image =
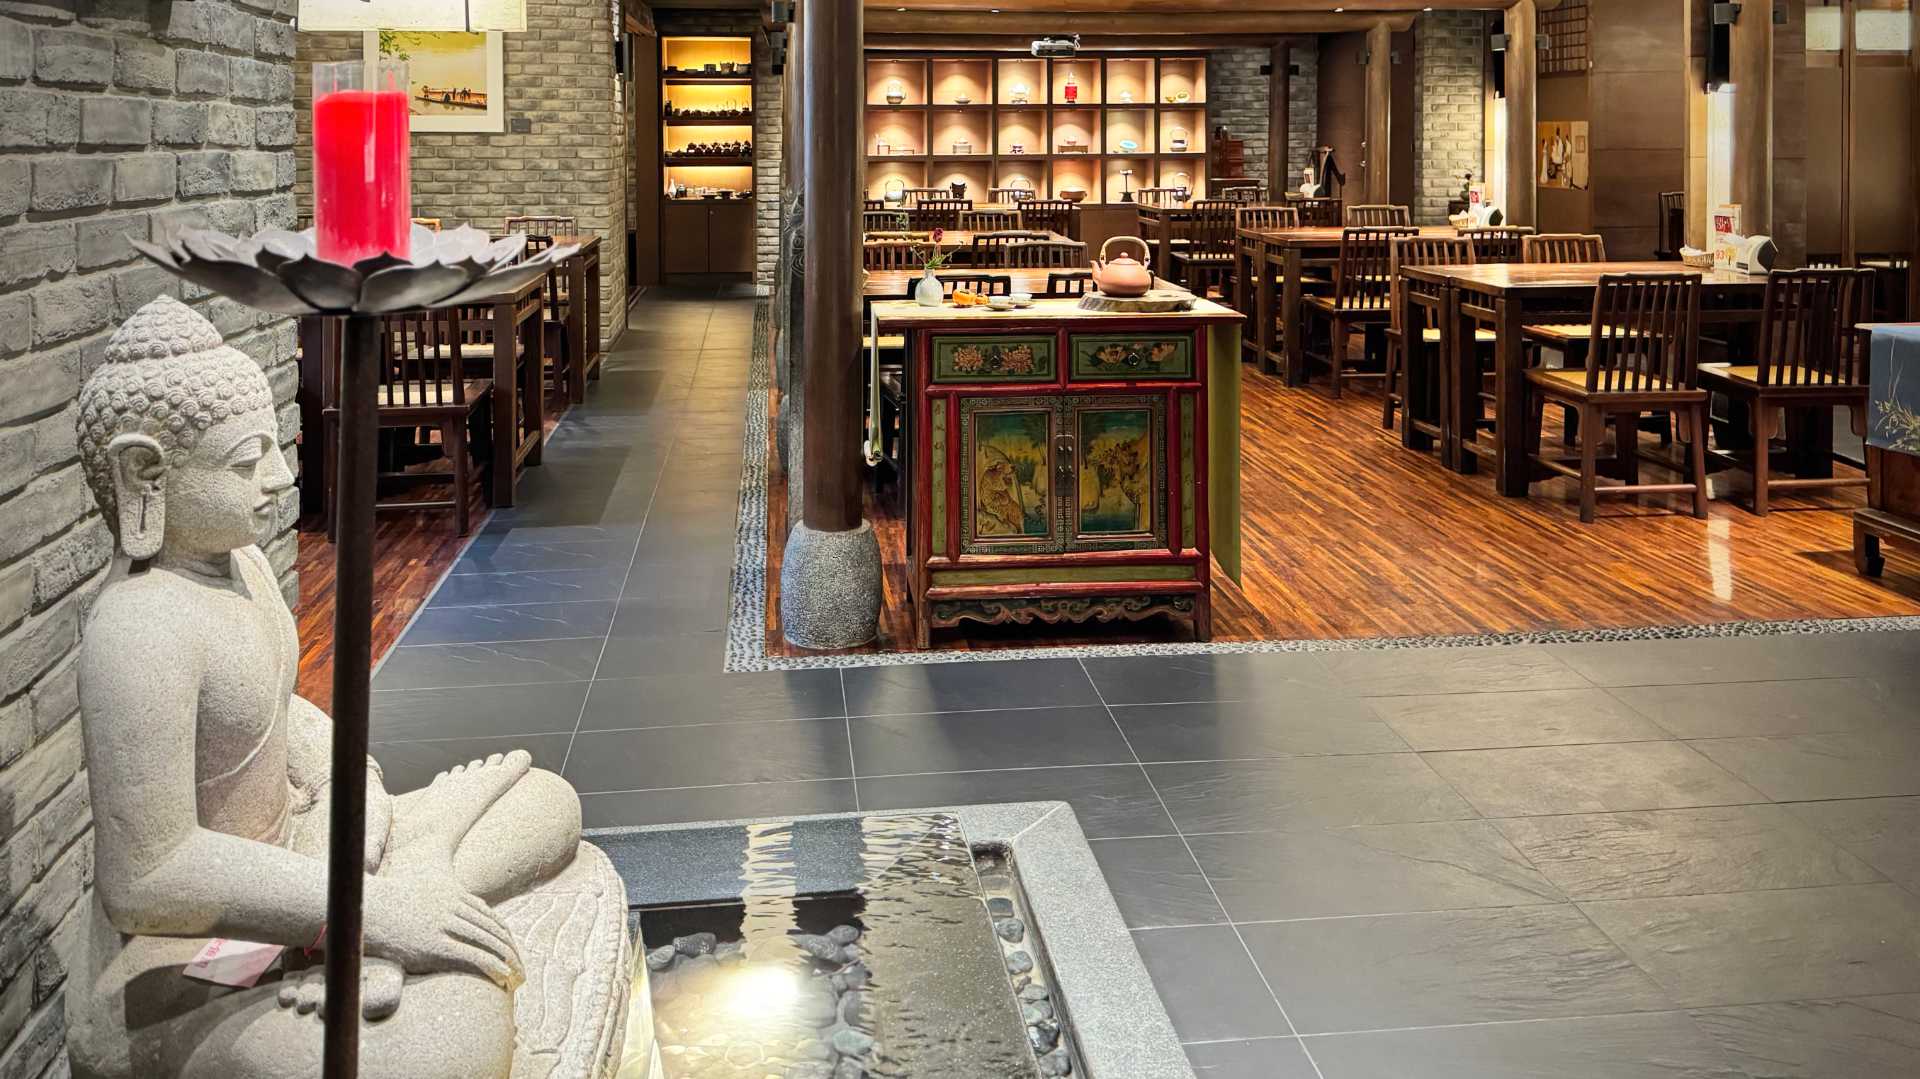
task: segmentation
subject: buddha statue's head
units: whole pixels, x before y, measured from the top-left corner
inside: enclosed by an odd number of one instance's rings
[[[104,362],[88,379],[79,396],[77,426],[79,449],[87,480],[122,550],[133,560],[151,559],[163,549],[186,558],[211,559],[262,541],[275,515],[280,495],[293,481],[279,445],[272,392],[258,364],[224,343],[215,327],[196,311],[164,295],[143,306],[115,332],[108,343]]]

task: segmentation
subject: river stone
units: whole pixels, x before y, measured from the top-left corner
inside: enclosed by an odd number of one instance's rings
[[[1018,989],[1018,997],[1025,1002],[1032,1002],[1050,999],[1050,993],[1048,989],[1036,983],[1029,981]]]
[[[1030,1043],[1037,1054],[1043,1054],[1053,1049],[1058,1043],[1058,1024],[1050,1019],[1029,1025],[1028,1030]]]
[[[835,1050],[847,1056],[863,1056],[873,1049],[875,1042],[873,1037],[861,1031],[850,1028],[842,1028],[835,1032],[832,1039],[832,1045]]]
[[[1011,952],[1006,958],[1006,963],[1009,973],[1017,975],[1027,973],[1032,970],[1034,965],[1031,957],[1025,950]]]
[[[849,945],[860,939],[861,933],[859,929],[850,925],[841,925],[834,928],[827,934],[829,939],[840,945]]]
[[[782,1079],[833,1079],[833,1064],[819,1061],[801,1061],[789,1065]]]
[[[866,1004],[866,994],[862,991],[851,991],[839,999],[839,1014],[841,1021],[849,1025],[856,1026],[861,1026],[862,1011]]]
[[[1049,1077],[1062,1077],[1070,1075],[1073,1070],[1071,1058],[1063,1046],[1039,1057],[1039,1064],[1042,1075]]]
[[[1016,911],[1011,900],[1003,897],[994,897],[987,900],[987,907],[991,916],[995,918],[1011,917]]]
[[[799,1043],[795,1051],[796,1055],[810,1060],[829,1061],[833,1058],[833,1052],[822,1038],[810,1038]]]
[[[837,963],[843,961],[842,948],[827,937],[813,934],[792,936],[793,942],[813,957],[824,961]]]
[[[844,1058],[837,1063],[833,1075],[833,1079],[866,1079],[868,1072],[859,1062]]]
[[[648,951],[646,959],[648,969],[653,972],[661,972],[671,967],[678,953],[675,947],[671,945],[667,945]]]
[[[815,1028],[832,1025],[836,1014],[836,1004],[835,997],[828,987],[815,984],[803,989],[793,1004],[792,1016],[798,1021]]]
[[[674,947],[680,954],[690,957],[710,954],[714,951],[717,943],[717,936],[710,932],[701,932],[675,938]]]
[[[871,973],[868,967],[862,962],[855,962],[850,964],[838,974],[848,989],[861,989],[866,987],[871,980]]]
[[[1024,939],[1025,931],[1024,923],[1017,918],[1007,918],[994,922],[994,928],[996,933],[1001,939],[1010,943],[1019,943]]]
[[[1023,1004],[1022,1009],[1023,1021],[1029,1024],[1033,1024],[1053,1018],[1053,1010],[1051,1005],[1044,1001]]]

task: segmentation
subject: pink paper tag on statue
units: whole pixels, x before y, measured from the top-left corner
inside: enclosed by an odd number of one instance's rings
[[[187,977],[219,985],[242,988],[252,987],[281,954],[285,947],[279,945],[212,938],[183,970]]]

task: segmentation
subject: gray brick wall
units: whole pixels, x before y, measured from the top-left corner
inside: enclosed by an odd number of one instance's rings
[[[1312,163],[1314,151],[1318,144],[1318,107],[1317,102],[1318,50],[1296,47],[1291,50],[1292,63],[1300,72],[1292,78],[1289,89],[1288,161],[1290,172],[1283,187],[1297,190],[1301,182],[1301,169]]]
[[[615,103],[613,41],[609,5],[561,0],[532,0],[528,7],[528,31],[503,35],[505,117],[531,120],[530,133],[415,133],[411,139],[414,214],[441,219],[444,227],[465,224],[498,233],[508,215],[574,215],[581,230],[602,236],[602,339],[607,342],[624,325],[627,128]],[[359,33],[311,32],[297,34],[298,102],[310,107],[310,64],[322,61],[360,59],[363,39]],[[295,110],[297,189],[302,209],[311,212],[311,107]]]
[[[1445,223],[1447,202],[1459,194],[1465,172],[1473,172],[1476,181],[1484,179],[1484,81],[1485,13],[1472,11],[1427,12],[1417,17],[1416,125],[1416,184],[1414,214],[1419,224]]]
[[[266,225],[292,225],[292,0],[0,0],[0,1077],[65,1076],[62,994],[92,870],[91,821],[82,763],[74,653],[85,615],[111,556],[111,539],[80,476],[72,406],[82,381],[101,361],[109,333],[140,305],[164,292],[196,303],[235,345],[261,363],[274,387],[286,449],[298,434],[293,326],[207,294],[137,260],[125,237],[158,237],[184,226],[212,226],[243,235]],[[288,493],[268,552],[292,601],[297,495]]]
[[[1216,50],[1209,54],[1206,73],[1208,138],[1223,125],[1229,136],[1245,141],[1245,175],[1266,180],[1270,114],[1270,77],[1260,73],[1261,67],[1271,61],[1271,49],[1257,48]]]

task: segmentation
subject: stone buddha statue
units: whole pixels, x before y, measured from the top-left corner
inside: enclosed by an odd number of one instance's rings
[[[117,541],[115,558],[86,625],[78,668],[83,730],[95,829],[95,874],[89,922],[67,991],[69,1061],[82,1079],[318,1076],[321,1066],[331,725],[325,713],[295,694],[297,629],[259,539],[270,530],[292,476],[280,450],[272,393],[260,368],[189,307],[165,296],[146,305],[115,333],[78,399],[78,440],[86,477]],[[368,777],[361,1075],[593,1079],[618,1066],[631,970],[623,885],[602,852],[580,841],[580,804],[568,784],[515,751],[453,768],[418,791],[389,795],[371,762]],[[211,939],[285,946],[276,962],[249,988],[212,984],[182,974]]]

